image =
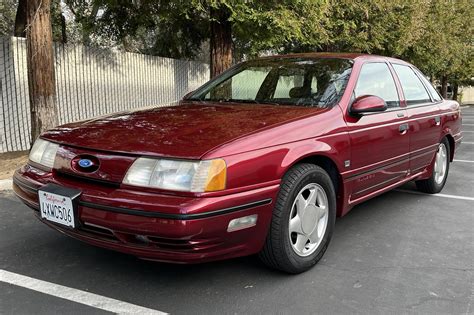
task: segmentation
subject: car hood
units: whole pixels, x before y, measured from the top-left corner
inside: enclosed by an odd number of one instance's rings
[[[200,158],[208,151],[242,136],[246,136],[264,129],[316,113],[322,109],[315,108],[253,104],[185,103],[178,106],[158,107],[118,113],[85,121],[62,125],[43,134],[42,138],[48,139],[66,145],[104,151],[109,151],[141,155],[163,156],[183,158]]]

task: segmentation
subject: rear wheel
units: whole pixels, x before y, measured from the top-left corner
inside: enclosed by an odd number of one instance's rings
[[[290,273],[300,273],[309,269],[319,261],[326,250],[333,232],[336,213],[336,200],[334,187],[331,178],[325,170],[318,166],[311,164],[299,164],[292,168],[283,178],[280,191],[276,201],[271,224],[264,247],[259,256],[264,263],[273,268]]]
[[[450,149],[448,140],[445,138],[443,138],[438,147],[438,149],[434,159],[432,172],[432,176],[426,180],[422,180],[416,181],[416,185],[419,190],[426,193],[432,193],[430,194],[438,193],[442,190],[446,182],[449,170],[450,154]]]

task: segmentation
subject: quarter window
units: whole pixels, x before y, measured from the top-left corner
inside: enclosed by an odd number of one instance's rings
[[[401,83],[407,105],[415,105],[420,104],[427,103],[431,102],[431,99],[423,84],[410,67],[402,65],[394,64],[393,66]]]
[[[399,99],[396,87],[391,73],[386,63],[366,63],[362,67],[354,93],[356,98],[365,95],[373,95],[382,98],[386,103],[388,107],[399,107]]]

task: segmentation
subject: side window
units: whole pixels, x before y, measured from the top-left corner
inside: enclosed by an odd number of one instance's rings
[[[416,71],[418,75],[425,84],[425,85],[430,93],[434,101],[441,101],[442,99],[442,98],[438,92],[433,86],[426,76],[422,75],[424,74],[419,71]]]
[[[407,105],[413,105],[427,103],[431,102],[431,99],[423,84],[410,67],[402,65],[397,64],[393,64],[393,66],[402,86],[403,91],[406,99]]]
[[[362,67],[354,93],[356,98],[365,95],[374,95],[384,99],[388,107],[399,107],[399,99],[396,87],[391,73],[386,63],[366,63]]]

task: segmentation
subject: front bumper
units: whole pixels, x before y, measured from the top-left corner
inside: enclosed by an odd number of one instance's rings
[[[75,178],[62,177],[52,173],[46,173],[27,165],[15,172],[13,179],[14,192],[25,204],[34,209],[37,217],[47,225],[63,233],[93,245],[134,255],[144,259],[180,263],[195,263],[249,255],[259,252],[263,246],[271,220],[273,203],[280,185],[273,185],[253,190],[216,197],[186,197],[161,194],[113,187],[104,183],[92,182]],[[37,190],[48,182],[67,187],[81,189],[82,193],[78,201],[79,226],[74,229],[64,227],[40,218]],[[227,232],[228,223],[233,219],[257,213],[258,217],[256,226],[233,232]]]

